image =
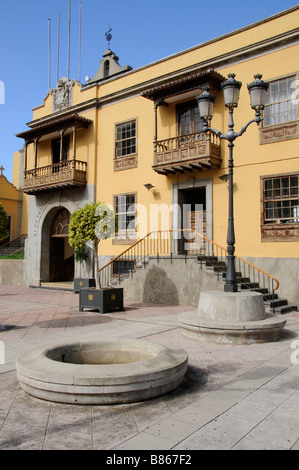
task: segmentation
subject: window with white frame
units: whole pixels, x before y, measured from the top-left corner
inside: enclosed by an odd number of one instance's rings
[[[136,237],[135,222],[135,214],[136,194],[122,194],[114,197],[115,210],[118,220],[118,233],[117,240],[129,240],[137,238]]]
[[[266,104],[264,110],[264,126],[276,125],[293,121],[297,119],[297,105],[295,97],[296,95],[296,75],[289,77],[280,79],[270,82],[266,98]]]
[[[136,153],[136,121],[132,120],[127,122],[116,125],[116,149],[115,154],[116,158],[134,154]]]

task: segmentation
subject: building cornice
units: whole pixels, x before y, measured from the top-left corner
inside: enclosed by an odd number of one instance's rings
[[[95,98],[78,104],[59,112],[32,121],[26,124],[32,127],[51,121],[54,117],[62,117],[74,113],[80,113],[90,111],[91,109],[103,107],[116,102],[125,100],[140,95],[150,88],[162,86],[169,81],[178,80],[190,73],[200,73],[209,68],[216,70],[224,68],[230,65],[250,59],[250,58],[268,53],[294,45],[299,43],[299,28],[294,29],[277,35],[219,55],[210,58],[206,60],[169,73],[151,79],[114,92],[100,98]],[[250,28],[258,24],[262,24],[274,18],[281,16],[283,14],[279,14],[272,17],[245,28],[200,45],[176,55],[170,57],[173,58],[181,54],[186,54],[192,50],[206,45]],[[145,68],[150,67],[169,59],[169,57],[160,61],[124,74],[120,77],[116,77],[115,80],[121,80],[121,78],[137,72]],[[286,11],[298,10],[299,6]],[[101,85],[90,85],[93,86],[106,86],[102,81]],[[81,87],[84,91],[88,86]]]
[[[204,72],[207,68],[212,68],[215,70],[227,67],[232,63],[235,63],[250,59],[252,57],[281,48],[288,47],[291,45],[299,43],[299,28],[295,29],[253,44],[211,58],[205,61],[190,65],[184,68],[152,79],[113,93],[97,99],[97,107],[105,106],[116,101],[128,99],[133,96],[137,96],[143,93],[150,88],[161,86],[169,81],[177,80],[183,77],[187,74],[198,73]]]

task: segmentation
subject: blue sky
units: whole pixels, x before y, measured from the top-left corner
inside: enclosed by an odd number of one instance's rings
[[[176,0],[152,0],[148,2],[133,0],[82,0],[82,39],[81,80],[84,84],[86,75],[92,77],[97,71],[102,54],[107,47],[105,32],[112,26],[112,39],[110,47],[118,56],[120,65],[131,65],[134,69],[260,20],[296,5],[296,2],[287,0],[252,0],[245,2],[227,2],[216,0],[210,3],[199,0],[180,1]],[[32,108],[41,104],[48,91],[49,86],[48,29],[48,20],[51,19],[51,88],[56,87],[57,61],[57,32],[58,14],[60,14],[60,50],[59,77],[67,76],[68,38],[68,14],[69,0],[52,0],[48,2],[40,0],[0,0],[0,80],[5,86],[4,105],[0,97],[0,163],[5,169],[4,173],[8,180],[15,183],[12,179],[12,169],[13,153],[22,147],[23,141],[14,135],[27,129],[26,123],[32,120]],[[71,27],[70,78],[79,79],[79,22],[80,0],[71,0]]]

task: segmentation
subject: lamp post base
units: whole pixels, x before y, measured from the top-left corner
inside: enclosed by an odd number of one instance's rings
[[[236,280],[235,266],[234,247],[233,245],[234,241],[234,235],[232,235],[234,232],[233,226],[230,225],[233,224],[233,220],[230,220],[229,223],[228,238],[230,238],[230,242],[231,244],[230,246],[229,244],[227,249],[229,254],[228,253],[227,260],[227,266],[225,282],[224,289],[225,292],[229,292],[234,293],[238,292],[238,288]]]
[[[286,324],[285,318],[281,315],[275,315],[265,312],[262,294],[255,292],[224,293],[220,291],[208,291],[206,292],[201,292],[197,310],[183,313],[179,315],[179,320],[183,329],[183,335],[201,341],[210,341],[218,343],[239,344],[244,344],[259,343],[279,340],[282,330]]]
[[[225,284],[224,288],[224,292],[233,293],[238,292],[238,286],[235,284]]]

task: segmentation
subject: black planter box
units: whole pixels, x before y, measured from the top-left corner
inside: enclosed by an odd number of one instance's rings
[[[83,311],[84,308],[89,308],[95,310],[99,310],[100,313],[106,313],[115,309],[124,310],[123,301],[123,288],[105,288],[101,289],[93,288],[80,288],[79,295],[79,310]]]
[[[95,279],[93,278],[75,278],[74,281],[74,293],[78,293],[79,292],[81,288],[95,287]]]

